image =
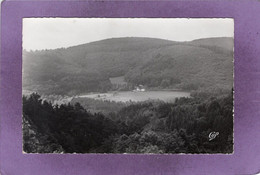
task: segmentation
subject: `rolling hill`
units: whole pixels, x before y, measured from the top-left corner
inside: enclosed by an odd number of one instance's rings
[[[177,42],[166,40],[150,38],[144,38],[129,37],[125,38],[116,38],[108,39],[71,47],[52,50],[33,51],[29,52],[23,51],[23,90],[35,91],[41,94],[66,94],[71,95],[88,92],[101,91],[106,91],[112,88],[109,78],[124,76],[130,88],[135,85],[142,84],[149,88],[174,88],[192,90],[207,88],[231,89],[233,84],[233,38],[209,38],[196,40],[189,42]]]

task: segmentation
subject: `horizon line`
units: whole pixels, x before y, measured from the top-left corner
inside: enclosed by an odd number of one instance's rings
[[[80,44],[66,47],[62,47],[46,49],[26,49],[22,47],[22,51],[30,52],[49,51],[63,49],[68,49],[74,47],[80,46],[93,43],[101,41],[109,40],[113,39],[128,38],[139,38],[154,39],[163,40],[167,41],[183,43],[186,42],[190,42],[203,39],[222,38],[233,38],[234,40],[234,35],[233,37],[229,36],[224,36],[204,37],[190,40],[178,41],[166,39],[158,38],[146,37],[142,37],[136,36],[138,37],[132,36],[127,36],[129,37],[125,36],[127,37],[114,37],[102,39],[100,40],[92,41],[85,43]]]

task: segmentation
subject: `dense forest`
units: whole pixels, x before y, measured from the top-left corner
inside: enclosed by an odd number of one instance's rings
[[[34,93],[27,97],[23,95],[23,150],[28,153],[128,153],[226,153],[233,153],[233,95],[231,92],[227,94],[217,95],[202,94],[198,92],[191,98],[180,98],[176,99],[175,103],[168,103],[161,101],[147,101],[122,105],[120,110],[116,108],[115,112],[90,112],[87,107],[83,108],[80,103],[55,105],[47,101],[42,100],[40,95]],[[214,131],[219,132],[219,136],[209,142],[209,133]],[[118,105],[115,103],[110,103],[110,107],[113,105]]]
[[[71,47],[52,50],[30,51],[23,50],[23,89],[47,95],[49,94],[66,95],[70,96],[90,92],[105,92],[112,89],[112,85],[108,78],[115,77],[124,76],[125,80],[129,86],[128,90],[137,85],[141,84],[149,88],[161,88],[191,90],[198,90],[215,87],[229,90],[232,86],[233,78],[233,38],[209,38],[191,41],[192,42],[177,42],[166,40],[150,38],[127,37],[129,38],[116,38],[108,39]]]

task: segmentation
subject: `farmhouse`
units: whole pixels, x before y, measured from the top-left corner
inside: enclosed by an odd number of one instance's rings
[[[143,85],[138,85],[138,87],[137,85],[133,91],[136,92],[142,92],[146,91]]]

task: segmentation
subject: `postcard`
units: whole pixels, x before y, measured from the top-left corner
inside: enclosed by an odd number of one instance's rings
[[[258,20],[260,7],[260,1],[217,1],[37,1],[3,1],[1,8],[1,79],[0,112],[1,116],[0,129],[0,175],[18,175],[101,174],[139,175],[154,174],[199,174],[258,174],[260,169],[259,136],[259,77],[260,63],[258,58],[260,41]]]

